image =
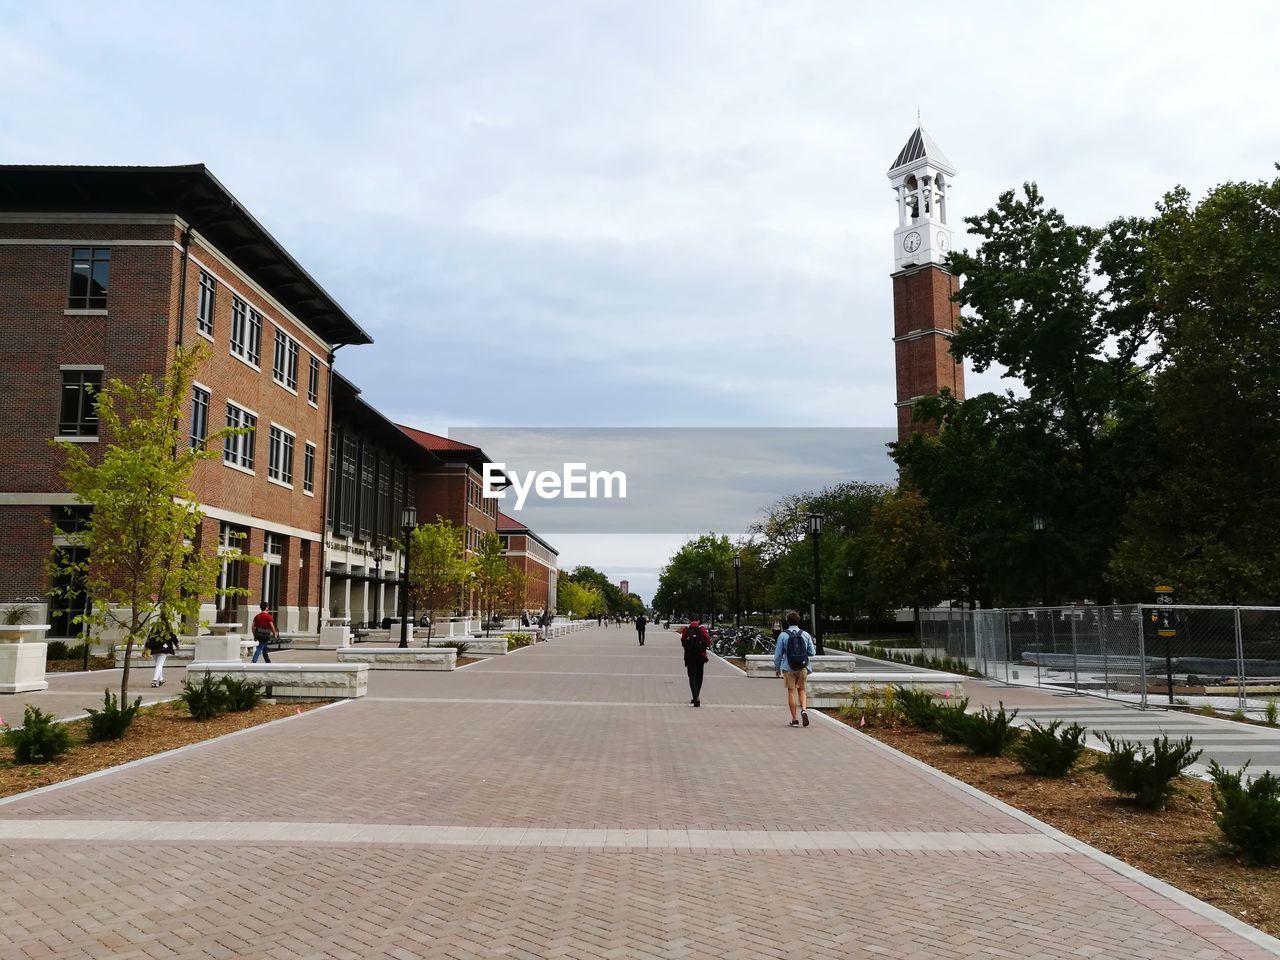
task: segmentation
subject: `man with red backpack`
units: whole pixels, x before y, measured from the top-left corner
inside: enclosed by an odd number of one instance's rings
[[[809,668],[809,659],[817,653],[812,637],[799,626],[801,617],[797,611],[789,610],[786,614],[787,627],[778,636],[774,653],[775,676],[785,677],[788,703],[791,717],[790,726],[809,725],[805,684]],[[797,698],[800,706],[800,719],[797,719]]]
[[[710,638],[708,632],[701,624],[698,618],[694,616],[688,626],[681,631],[681,641],[684,653],[684,662],[689,679],[692,698],[691,702],[694,707],[700,707],[700,692],[703,680],[705,664],[708,658],[707,651],[710,645]]]

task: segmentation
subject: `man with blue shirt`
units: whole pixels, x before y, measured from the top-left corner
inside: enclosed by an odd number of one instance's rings
[[[790,726],[809,726],[805,684],[809,666],[809,658],[816,654],[815,644],[811,636],[800,628],[800,614],[794,610],[788,610],[785,617],[787,626],[778,636],[774,656],[775,676],[785,677],[788,705],[791,717]],[[797,700],[799,705],[799,719],[797,719]]]

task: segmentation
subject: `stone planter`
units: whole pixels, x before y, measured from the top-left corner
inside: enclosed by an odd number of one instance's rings
[[[6,625],[0,624],[0,693],[21,693],[45,690],[49,687],[45,677],[47,661],[47,645],[42,638],[51,625]]]
[[[344,649],[337,652],[338,663],[367,663],[372,670],[395,670],[450,671],[456,668],[456,649],[447,647],[431,648],[363,647]]]
[[[915,672],[835,673],[813,673],[806,680],[808,706],[813,707],[836,707],[853,699],[855,686],[865,690],[889,686],[930,691],[935,697],[963,697],[965,678],[959,675],[930,671]]]
[[[841,673],[854,673],[856,658],[850,655],[825,655],[811,657],[809,663],[814,673],[836,672]],[[774,678],[773,656],[763,655],[748,655],[745,659],[747,676],[759,678]]]

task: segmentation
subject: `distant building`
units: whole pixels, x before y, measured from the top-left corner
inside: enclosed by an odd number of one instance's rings
[[[619,589],[623,595],[630,595],[629,580],[624,579],[619,581]]]
[[[532,611],[556,608],[556,592],[558,577],[558,551],[522,522],[499,512],[497,516],[497,531],[503,542],[508,564],[526,575],[527,586],[524,607]]]

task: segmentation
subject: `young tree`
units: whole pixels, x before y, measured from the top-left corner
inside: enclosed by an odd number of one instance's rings
[[[429,646],[434,627],[436,611],[452,605],[467,578],[471,568],[465,556],[463,528],[438,517],[435,522],[422,524],[411,532],[412,544],[409,575],[409,590],[414,603],[428,611],[430,621],[426,641]]]
[[[125,635],[125,654],[119,702],[127,701],[132,650],[145,636],[162,608],[184,617],[198,616],[201,597],[213,595],[221,559],[214,552],[202,553],[194,546],[203,515],[188,484],[197,461],[216,457],[215,447],[226,431],[212,435],[203,445],[193,446],[182,424],[189,401],[193,372],[202,354],[179,351],[167,375],[158,380],[146,374],[131,384],[112,378],[96,396],[102,443],[90,447],[68,443],[59,444],[67,458],[61,474],[69,492],[92,509],[82,530],[66,533],[70,544],[88,549],[88,561],[72,561],[70,551],[55,551],[50,565],[70,583],[81,582],[92,600],[82,621],[97,630],[122,628]]]
[[[510,573],[510,568],[504,555],[501,538],[493,533],[488,533],[482,538],[478,553],[474,560],[475,583],[481,611],[486,627],[493,617],[498,603],[505,593]]]
[[[512,615],[518,617],[527,608],[528,598],[529,578],[526,571],[509,565],[507,575],[507,579],[504,600]]]

